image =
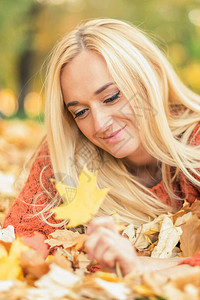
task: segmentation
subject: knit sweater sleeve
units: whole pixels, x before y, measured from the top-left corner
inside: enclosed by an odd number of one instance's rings
[[[40,232],[46,236],[55,230],[55,227],[49,225],[42,219],[40,214],[37,214],[49,204],[52,199],[56,194],[54,183],[49,179],[54,178],[53,171],[50,160],[47,142],[44,142],[39,150],[33,163],[27,180],[24,187],[16,199],[4,221],[3,227],[7,227],[9,225],[13,225],[15,229],[15,234],[22,235],[31,236],[35,231]],[[48,220],[48,222],[53,224],[57,223],[56,222],[52,215]]]
[[[193,184],[187,179],[185,177],[183,174],[180,174],[180,183],[183,195],[188,202],[193,203],[197,198],[200,202],[200,186],[197,186]],[[195,128],[191,135],[189,143],[195,146],[200,145],[200,122]],[[200,251],[193,255],[195,256],[183,260],[180,264],[188,264],[192,266],[200,266]],[[199,181],[200,181],[200,179],[198,176],[194,175],[195,178]],[[200,172],[200,169],[197,170]]]
[[[189,203],[193,203],[196,199],[199,199],[200,201],[200,186],[198,186],[190,182],[189,179],[188,180],[182,172],[180,174],[179,180],[180,178],[180,184],[182,195],[182,197],[188,201]],[[189,140],[189,144],[195,146],[199,146],[200,144],[200,122],[195,128],[192,133]],[[195,174],[193,174],[194,177],[199,181],[200,181],[200,177]],[[196,169],[199,171],[200,173],[200,169]]]

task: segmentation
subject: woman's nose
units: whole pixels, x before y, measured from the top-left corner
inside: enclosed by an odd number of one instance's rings
[[[98,112],[93,114],[94,129],[97,136],[98,135],[99,135],[106,132],[107,130],[112,128],[113,119],[111,115],[99,110]]]

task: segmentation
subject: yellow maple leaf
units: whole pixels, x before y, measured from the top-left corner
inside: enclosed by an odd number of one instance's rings
[[[22,252],[26,250],[31,249],[25,245],[21,242],[20,238],[17,238],[12,244],[9,252],[8,254],[4,247],[4,251],[2,246],[1,244],[0,271],[0,280],[8,280],[19,279],[23,279],[23,272],[20,263],[20,257]]]
[[[67,224],[67,228],[75,227],[82,224],[87,223],[97,212],[100,206],[109,190],[109,188],[99,190],[97,187],[97,172],[94,174],[84,167],[79,177],[79,184],[77,189],[71,187],[63,184],[60,182],[56,183],[56,188],[60,195],[65,199],[65,203],[56,208],[51,210],[51,211],[55,213],[56,215],[55,219],[70,219],[69,223]],[[74,198],[71,202],[68,191],[72,190],[76,192],[74,194]]]

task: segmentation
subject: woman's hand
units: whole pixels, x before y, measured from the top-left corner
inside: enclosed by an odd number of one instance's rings
[[[111,270],[115,268],[117,262],[118,262],[122,273],[124,276],[134,270],[138,270],[142,267],[134,249],[129,240],[123,237],[118,233],[117,228],[114,221],[112,217],[101,217],[93,220],[89,225],[87,229],[88,238],[85,244],[85,248],[88,254],[89,259],[93,260],[93,259],[97,260],[100,264],[102,268],[110,269]]]

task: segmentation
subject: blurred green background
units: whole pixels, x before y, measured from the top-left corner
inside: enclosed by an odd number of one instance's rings
[[[37,118],[42,116],[44,102],[42,88],[45,78],[45,69],[43,63],[54,45],[64,34],[72,29],[83,20],[102,17],[115,18],[129,21],[147,32],[165,53],[184,83],[197,93],[200,93],[200,0],[96,0],[0,0],[0,64],[1,68],[0,77],[0,117],[5,118],[12,118],[17,116],[21,118]]]

